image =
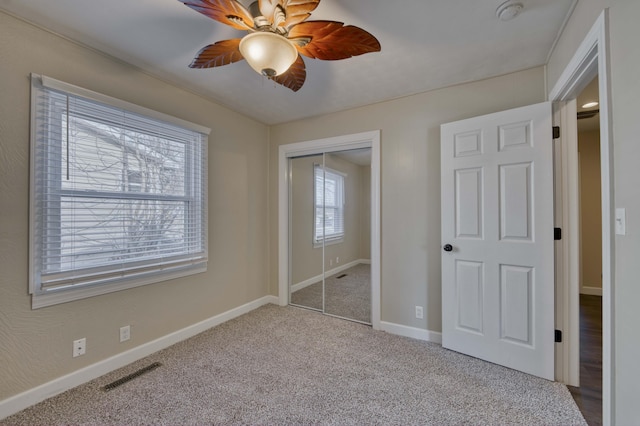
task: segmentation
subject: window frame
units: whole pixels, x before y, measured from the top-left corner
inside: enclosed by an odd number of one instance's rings
[[[32,297],[32,310],[43,307],[173,279],[207,271],[208,249],[207,212],[207,152],[209,129],[205,127],[146,108],[37,74],[31,74],[31,125],[29,237],[29,292]],[[61,286],[43,285],[42,279],[43,255],[42,244],[46,237],[39,232],[41,208],[50,209],[42,206],[36,198],[39,194],[52,194],[48,180],[38,181],[36,177],[36,168],[41,165],[40,161],[60,161],[65,157],[62,152],[41,154],[36,152],[43,143],[39,139],[49,140],[50,130],[45,131],[44,137],[39,133],[37,116],[47,107],[40,104],[39,95],[52,99],[52,95],[42,91],[52,91],[102,104],[107,107],[122,110],[157,122],[197,134],[199,139],[193,141],[199,163],[195,165],[190,155],[185,155],[183,173],[185,179],[198,179],[199,191],[193,191],[193,195],[203,210],[198,213],[193,211],[195,206],[188,207],[190,199],[184,202],[184,223],[180,229],[189,230],[194,222],[201,233],[197,240],[199,255],[190,261],[183,260],[180,265],[165,261],[165,257],[148,258],[142,261],[130,260],[123,262],[119,269],[112,266],[83,267],[70,269],[71,271],[108,272],[97,276],[107,278],[95,280],[85,280],[78,284],[73,283]],[[129,198],[136,200],[164,197],[164,193],[153,195],[141,192],[136,195],[129,194],[128,180],[121,190],[106,195],[117,201]],[[68,190],[75,202],[81,199],[77,190]],[[61,147],[46,147],[46,151],[55,150],[61,151]],[[103,196],[110,191],[95,191],[97,195]],[[135,274],[128,271],[131,266],[137,268]],[[193,216],[194,212],[200,215],[196,220]],[[62,226],[53,229],[62,232]],[[59,190],[61,195],[66,190]]]
[[[321,164],[314,164],[313,179],[314,183],[313,188],[313,224],[312,239],[313,247],[316,248],[343,242],[345,237],[345,216],[346,194],[346,174]],[[323,180],[327,181],[327,175],[332,175],[339,179],[335,182],[338,188],[336,196],[338,207],[329,207],[339,214],[342,227],[341,232],[336,232],[328,235],[324,232],[322,236],[317,234],[318,209],[321,209],[323,218],[326,218],[326,195],[323,190],[322,202],[318,205],[317,192],[317,174],[318,170],[322,170]],[[323,225],[323,231],[326,231],[326,227]]]

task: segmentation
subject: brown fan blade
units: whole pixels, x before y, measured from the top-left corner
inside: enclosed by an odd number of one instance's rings
[[[241,4],[235,0],[178,0],[191,8],[215,20],[241,30],[247,30],[253,28],[254,24],[253,17],[249,11]]]
[[[305,81],[306,77],[306,67],[302,58],[299,54],[296,60],[288,70],[284,73],[271,79],[274,81],[286,87],[296,92],[302,87]]]
[[[304,21],[310,16],[312,11],[316,9],[320,1],[321,0],[283,0],[283,7],[285,11],[286,19],[283,24],[287,28],[289,28]]]
[[[258,0],[258,5],[261,15],[265,17],[272,25],[274,21],[274,16],[278,7],[278,6],[282,7],[281,0]]]
[[[230,40],[223,40],[207,46],[201,49],[193,61],[189,66],[191,68],[209,68],[221,66],[236,62],[244,59],[244,58],[239,50],[239,44],[241,39],[232,39]]]
[[[367,53],[380,51],[381,47],[379,42],[373,35],[362,29],[351,25],[347,26],[340,22],[330,21],[308,21],[296,25],[289,31],[288,38],[292,39],[301,38],[309,38],[310,42],[304,46],[296,45],[296,47],[300,53],[311,58],[315,58],[323,60],[340,60]]]

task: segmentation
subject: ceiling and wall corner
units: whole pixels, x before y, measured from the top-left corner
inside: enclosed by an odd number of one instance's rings
[[[579,0],[571,13],[570,18],[565,25],[561,35],[554,47],[547,62],[547,79],[549,89],[553,88],[564,70],[573,56],[577,48],[584,39],[593,24],[604,9],[610,6],[612,0]]]
[[[201,47],[220,40],[239,37],[245,33],[196,13],[177,0],[113,0],[106,2],[80,2],[73,0],[42,1],[38,0],[0,0],[0,9],[85,45],[106,53],[138,67],[148,73],[267,124],[277,124],[348,109],[424,92],[465,82],[480,80],[544,65],[557,35],[576,0],[519,0],[524,8],[514,20],[502,21],[495,14],[502,0],[452,0],[440,2],[413,0],[398,2],[362,0],[322,0],[308,20],[337,20],[360,27],[374,35],[382,44],[382,51],[338,61],[307,60],[307,80],[301,90],[294,93],[265,79],[253,71],[245,61],[206,70],[187,68]]]

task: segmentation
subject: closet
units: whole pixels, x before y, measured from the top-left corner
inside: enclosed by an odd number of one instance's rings
[[[289,304],[314,310],[330,315],[371,325],[371,148],[350,150],[325,152],[321,154],[293,157],[288,159],[289,189]]]

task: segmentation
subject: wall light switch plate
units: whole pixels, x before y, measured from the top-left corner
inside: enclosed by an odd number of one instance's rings
[[[626,208],[616,208],[615,213],[615,233],[618,235],[626,235]]]

